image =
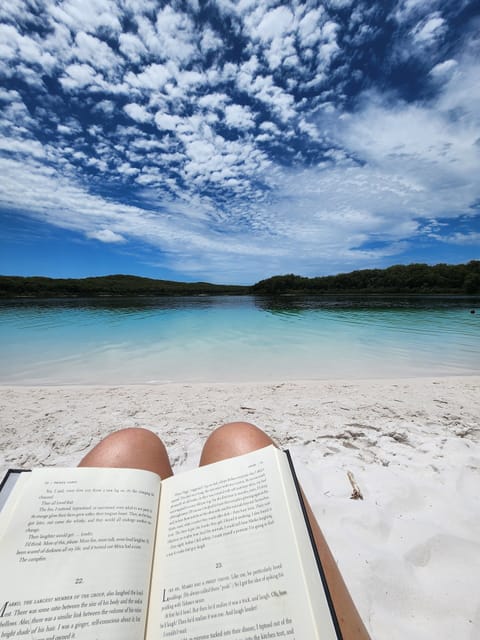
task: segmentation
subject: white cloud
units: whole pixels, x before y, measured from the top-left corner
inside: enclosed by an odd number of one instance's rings
[[[252,45],[257,54],[265,56],[272,71],[283,65],[287,57],[290,64],[294,63],[296,55],[295,40],[293,32],[296,26],[292,12],[288,7],[282,6],[270,9],[261,4],[245,17],[245,27],[252,41]]]
[[[458,123],[459,127],[470,128],[470,134],[474,140],[479,138],[480,130],[479,120],[480,106],[480,84],[478,80],[480,72],[480,61],[476,58],[471,59],[467,57],[458,64],[454,72],[447,77],[442,91],[439,95],[437,101],[438,110],[447,118],[451,118]]]
[[[103,80],[91,66],[87,64],[73,64],[66,67],[64,76],[60,80],[63,87],[67,89],[73,90],[91,85],[103,85]]]
[[[143,123],[151,121],[154,117],[144,107],[135,103],[131,103],[124,106],[125,112],[134,120],[138,122]]]
[[[74,134],[76,135],[81,134],[82,128],[79,122],[71,119],[64,124],[57,124],[57,130],[60,134],[65,135],[70,135]]]
[[[24,154],[36,158],[45,158],[47,154],[42,144],[36,140],[0,137],[0,150],[6,152],[13,154]]]
[[[115,232],[110,229],[102,229],[97,231],[93,231],[86,233],[86,237],[98,240],[104,243],[121,243],[125,242],[125,238],[122,235]]]
[[[300,39],[302,47],[303,48],[311,47],[315,45],[321,37],[321,31],[320,27],[324,14],[324,10],[322,6],[311,10],[303,16],[298,25],[298,35]]]
[[[283,35],[291,31],[293,27],[293,15],[289,8],[284,6],[280,6],[265,13],[265,14],[256,28],[255,32],[259,38],[266,42],[270,41]]]
[[[132,72],[128,72],[125,77],[125,82],[132,87],[144,90],[159,90],[163,88],[168,80],[172,77],[171,72],[165,64],[152,63],[145,68],[141,73],[135,74]]]
[[[427,20],[420,22],[413,30],[412,34],[414,41],[423,45],[429,45],[442,36],[445,30],[445,20],[440,16],[438,12],[436,12],[429,16]]]
[[[329,133],[344,149],[363,163],[357,166],[348,160],[344,168],[338,162],[330,169],[295,176],[290,182],[292,195],[297,190],[296,206],[310,221],[317,220],[320,228],[328,222],[329,229],[325,229],[317,241],[323,244],[325,238],[341,252],[354,247],[369,238],[400,242],[423,232],[418,223],[419,218],[449,219],[463,215],[480,196],[478,169],[480,165],[480,148],[474,141],[480,138],[480,122],[477,116],[480,92],[466,91],[479,67],[466,64],[445,87],[443,92],[430,106],[388,102],[373,94],[366,95],[364,107],[356,113],[341,119]],[[460,243],[474,242],[476,234],[453,234],[447,241]],[[291,190],[284,176],[277,187],[286,191],[285,199]],[[346,244],[340,237],[339,231],[342,227],[349,238]],[[454,120],[449,116],[453,109],[457,116]]]
[[[69,27],[73,32],[82,31],[89,33],[93,33],[102,28],[112,33],[118,33],[122,30],[119,18],[119,8],[114,0],[66,0],[60,5],[49,3],[46,9],[56,21]]]
[[[21,98],[19,93],[15,90],[11,90],[1,87],[0,88],[0,100],[7,102],[12,102],[21,101]]]
[[[241,129],[248,129],[255,126],[255,122],[253,114],[249,108],[241,105],[233,104],[225,107],[225,118],[226,124],[230,127]]]
[[[204,96],[203,96],[198,99],[198,105],[204,108],[211,109],[219,109],[223,108],[225,104],[229,101],[229,97],[223,93],[210,93]]]
[[[124,162],[117,166],[116,170],[119,174],[127,176],[135,176],[139,174],[139,169],[130,165],[128,162]]]
[[[329,0],[329,5],[335,8],[340,9],[346,8],[352,6],[350,5],[354,4],[354,0]]]
[[[159,129],[169,131],[175,131],[177,127],[183,120],[179,117],[174,115],[170,115],[166,113],[157,112],[155,116],[155,121]]]
[[[2,91],[1,100],[7,102],[0,108],[0,130],[5,138],[11,138],[12,142],[17,139],[24,141],[32,136],[28,131],[35,126],[35,121],[26,106],[18,92],[14,91]]]
[[[203,74],[197,71],[185,70],[181,70],[176,67],[172,64],[172,75],[176,82],[180,90],[179,95],[183,96],[184,92],[187,92],[193,89],[198,85],[204,82],[205,78]]]
[[[298,124],[299,130],[308,135],[311,140],[321,140],[321,135],[317,127],[314,123],[306,121],[304,118],[300,118]]]
[[[20,34],[14,26],[0,23],[0,51],[1,55],[4,60],[14,60],[17,65],[20,60],[31,65],[40,65],[49,71],[55,64],[55,58],[48,52],[44,51],[32,37]]]
[[[329,67],[333,59],[339,50],[339,46],[336,39],[339,26],[338,24],[332,21],[327,21],[322,27],[322,38],[317,45],[317,50],[318,70],[320,73]]]
[[[456,72],[449,77],[436,98],[429,103],[411,104],[385,99],[373,93],[365,94],[364,107],[351,117],[343,119],[344,127],[343,140],[348,148],[358,153],[361,157],[379,165],[395,167],[400,175],[410,174],[418,175],[419,168],[423,167],[422,174],[431,176],[431,180],[441,185],[447,176],[459,184],[473,186],[474,178],[480,159],[480,150],[474,141],[480,137],[480,121],[478,117],[480,106],[480,87],[474,80],[480,72],[480,63],[466,59],[456,66]]]
[[[476,245],[478,248],[480,245],[480,233],[476,232],[472,232],[464,233],[460,232],[456,232],[445,236],[437,235],[434,237],[443,242],[459,245]]]
[[[234,141],[224,139],[200,122],[192,122],[192,119],[186,119],[177,127],[177,132],[185,147],[185,157],[182,166],[182,174],[187,184],[197,186],[213,183],[232,189],[236,194],[245,193],[250,190],[250,180],[259,178],[261,174],[268,165],[268,161],[265,155],[255,148],[253,141],[243,139]],[[228,224],[235,225],[235,216],[231,216]]]
[[[263,121],[259,126],[260,129],[270,132],[274,135],[281,135],[281,132],[279,128],[273,122],[267,121]]]
[[[393,10],[392,14],[396,21],[400,24],[408,22],[415,18],[418,20],[419,18],[427,16],[440,2],[440,0],[399,0]]]
[[[50,19],[48,22],[49,29],[41,43],[42,50],[50,54],[55,63],[51,70],[52,71],[62,67],[71,62],[72,50],[74,46],[74,39],[75,31],[72,33],[66,25]]]
[[[133,62],[138,63],[147,54],[147,50],[141,39],[137,35],[130,33],[122,33],[119,37],[119,49],[127,58]]]
[[[82,187],[62,176],[50,168],[31,161],[25,163],[0,157],[0,171],[3,177],[0,195],[0,205],[13,210],[22,209],[31,212],[32,216],[59,227],[76,231],[105,242],[120,241],[121,237],[125,238],[130,237],[141,238],[155,245],[165,238],[165,243],[174,247],[180,236],[178,230],[169,216],[155,215],[150,211],[144,211],[140,208],[104,199],[98,196],[92,195]]]
[[[449,59],[437,64],[431,69],[430,74],[437,78],[443,79],[447,76],[456,68],[458,64],[456,60],[452,59]]]
[[[210,28],[206,28],[203,32],[200,43],[200,48],[204,54],[220,49],[223,45],[223,41]]]
[[[240,74],[237,78],[237,83],[240,89],[253,96],[257,99],[263,102],[279,115],[282,120],[287,121],[296,115],[294,107],[294,99],[292,95],[286,92],[275,84],[272,76],[258,75],[254,78],[245,74]]]
[[[392,190],[398,190],[400,210],[409,210],[417,216],[436,215],[450,216],[470,204],[478,193],[476,175],[480,160],[480,154],[471,137],[471,128],[468,124],[451,122],[437,111],[409,105],[400,105],[395,108],[372,105],[346,123],[342,138],[347,148],[372,166],[378,167],[390,182]]]
[[[104,99],[100,101],[95,104],[94,110],[97,111],[101,111],[107,115],[111,115],[114,111],[116,107],[115,103],[113,101]]]
[[[444,40],[447,35],[451,35],[452,24],[447,12],[444,18],[441,10],[450,11],[440,0],[433,0],[429,2],[425,0],[410,0],[399,4],[391,16],[398,25],[398,31],[393,35],[390,57],[394,64],[402,63],[408,60],[417,62],[431,59],[432,65],[438,60],[443,42],[447,43],[448,39]],[[457,42],[457,49],[460,42]]]
[[[29,19],[31,19],[31,16],[28,4],[23,0],[11,0],[7,3],[0,4],[0,20],[11,21],[19,21]]]
[[[184,65],[197,56],[199,52],[197,44],[198,36],[193,22],[187,14],[176,11],[168,5],[156,13],[158,14],[154,25],[147,17],[137,17],[138,34],[149,53],[154,55],[163,61],[175,61]]]
[[[109,45],[98,38],[83,32],[78,32],[75,38],[76,46],[71,54],[81,62],[85,62],[99,70],[106,71],[115,69],[118,65],[117,57]]]

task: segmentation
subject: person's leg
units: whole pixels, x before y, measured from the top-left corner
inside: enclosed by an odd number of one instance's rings
[[[308,502],[303,494],[310,524],[329,588],[332,599],[344,640],[368,640],[369,636],[348,591],[335,561]],[[207,440],[202,451],[200,462],[201,466],[247,453],[275,443],[270,437],[257,427],[249,423],[241,422],[235,422],[224,425],[213,432]]]
[[[164,479],[174,474],[163,442],[153,432],[139,428],[128,428],[110,434],[92,449],[82,460],[78,465],[82,467],[107,467],[141,469],[152,471]]]
[[[212,432],[205,443],[201,455],[199,466],[205,465],[225,459],[234,457],[274,444],[273,440],[264,432],[260,429],[252,424],[244,422],[234,422],[223,425]]]

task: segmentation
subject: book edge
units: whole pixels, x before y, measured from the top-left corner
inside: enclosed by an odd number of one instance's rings
[[[343,640],[342,634],[333,602],[324,571],[315,542],[312,529],[309,521],[307,512],[300,486],[289,450],[283,450],[287,458],[292,477],[299,501],[302,512],[314,555],[329,609],[337,637],[338,640]]]
[[[0,493],[1,493],[8,481],[11,474],[16,474],[20,475],[22,473],[27,472],[31,472],[31,470],[29,469],[23,469],[9,468],[6,473],[0,482]]]

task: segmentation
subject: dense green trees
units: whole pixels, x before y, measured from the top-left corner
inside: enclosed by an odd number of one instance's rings
[[[0,297],[73,297],[120,296],[124,297],[133,296],[193,295],[208,294],[212,295],[245,293],[247,288],[230,285],[215,285],[207,283],[186,283],[153,279],[124,275],[103,276],[80,279],[54,279],[42,277],[32,277],[0,276]]]
[[[431,266],[421,263],[406,265],[397,265],[384,269],[369,269],[354,271],[350,273],[321,277],[307,278],[291,274],[273,277],[259,282],[251,288],[253,293],[276,294],[293,292],[318,293],[360,292],[369,293],[434,293],[471,294],[480,293],[480,261],[472,261],[467,264],[452,265],[442,264]]]
[[[6,298],[21,297],[86,297],[117,296],[121,297],[179,295],[225,295],[258,294],[273,295],[289,293],[301,293],[324,294],[328,293],[403,294],[480,294],[480,261],[472,261],[466,264],[453,265],[441,264],[431,266],[421,263],[406,265],[397,265],[384,269],[365,269],[337,275],[309,278],[291,274],[276,276],[261,281],[250,287],[230,285],[215,285],[207,283],[185,283],[123,275],[76,279],[55,279],[39,277],[0,276],[0,297]]]

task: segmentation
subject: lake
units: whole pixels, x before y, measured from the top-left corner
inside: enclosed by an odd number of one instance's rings
[[[159,383],[174,381],[250,381],[453,375],[480,374],[480,299],[448,297],[416,298],[343,296],[313,297],[293,296],[274,299],[254,296],[198,296],[130,299],[19,300],[0,302],[0,384],[90,384]]]

